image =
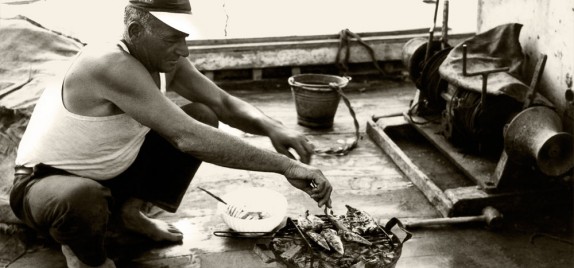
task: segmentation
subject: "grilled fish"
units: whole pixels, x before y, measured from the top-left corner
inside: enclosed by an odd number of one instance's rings
[[[363,237],[351,231],[347,231],[339,230],[338,233],[345,241],[354,242],[370,246],[372,245],[372,242],[369,241]]]
[[[325,224],[325,222],[323,220],[316,216],[311,214],[310,215],[308,210],[306,213],[306,217],[311,223],[311,229],[316,231],[320,231],[323,227]]]
[[[299,216],[297,220],[297,224],[302,231],[308,231],[313,229],[312,226],[313,228],[311,221],[306,218],[307,217]]]
[[[346,216],[349,218],[354,219],[349,223],[352,231],[362,234],[376,232],[379,228],[379,226],[375,220],[371,215],[366,212],[352,207],[348,205],[344,205],[347,207],[347,211]]]
[[[311,230],[305,232],[311,239],[323,248],[327,250],[331,250],[330,249],[328,242],[327,243],[326,238],[315,232]]]
[[[338,219],[333,215],[326,214],[328,218],[338,230],[338,234],[346,241],[353,242],[355,242],[367,245],[372,245],[372,243],[358,234],[354,232],[345,226],[343,222]]]
[[[326,228],[321,231],[321,235],[325,238],[327,242],[334,250],[343,255],[344,253],[344,248],[343,243],[341,239],[335,230],[328,228]]]

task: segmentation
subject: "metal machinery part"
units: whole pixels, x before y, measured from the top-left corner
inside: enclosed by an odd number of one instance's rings
[[[514,99],[503,95],[495,96],[487,94],[488,78],[489,74],[508,71],[508,68],[496,68],[479,72],[469,73],[466,67],[466,44],[463,44],[462,72],[463,76],[482,76],[482,91],[479,93],[462,88],[456,88],[450,94],[442,94],[442,96],[450,95],[450,99],[447,99],[447,106],[442,115],[442,126],[445,137],[450,140],[453,144],[469,151],[486,155],[498,156],[503,148],[503,139],[502,134],[505,124],[517,113],[522,109],[522,104]],[[447,91],[441,91],[434,94],[440,94]]]
[[[485,102],[481,105],[482,95],[479,93],[462,88],[452,88],[453,91],[451,99],[447,103],[442,115],[442,134],[454,145],[463,149],[468,152],[482,154],[486,156],[498,157],[503,147],[503,142],[502,131],[505,125],[521,108],[521,103],[509,97],[503,95],[499,96],[487,96],[484,98]]]
[[[562,121],[556,112],[550,108],[543,106],[534,106],[524,110],[514,117],[505,130],[504,135],[505,150],[510,160],[525,165],[530,165],[535,166],[543,173],[550,176],[557,176],[565,173],[574,167],[574,140],[571,134],[562,131]]]
[[[411,39],[403,46],[402,53],[402,62],[407,68],[410,80],[414,82],[416,87],[419,88],[421,87],[420,80],[425,63],[426,51],[428,44],[428,39],[426,38],[420,37]],[[441,43],[436,40],[432,42],[430,51],[431,55],[440,50]]]
[[[445,109],[445,101],[441,95],[447,90],[448,83],[440,77],[439,67],[446,58],[452,48],[448,47],[437,52],[428,59],[422,71],[420,78],[420,85],[421,83],[420,91],[421,99],[425,103],[419,103],[419,114],[438,114]]]
[[[440,91],[446,87],[446,83],[442,81],[438,72],[438,68],[452,47],[448,43],[448,0],[445,0],[443,8],[443,19],[440,40],[434,40],[434,34],[439,4],[440,1],[424,0],[423,3],[435,4],[433,20],[432,25],[429,30],[429,35],[428,39],[422,38],[415,38],[410,40],[404,45],[402,53],[402,62],[407,68],[410,79],[414,82],[416,87],[421,91],[416,100],[415,106],[417,107],[416,114],[430,114],[438,112],[444,108],[445,102],[440,96]]]

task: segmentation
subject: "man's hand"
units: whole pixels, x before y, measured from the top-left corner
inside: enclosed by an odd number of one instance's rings
[[[289,167],[285,173],[285,176],[291,185],[307,193],[313,199],[318,202],[318,206],[321,207],[324,205],[331,208],[331,200],[330,198],[332,190],[332,186],[319,169],[298,162],[292,161],[293,164]]]
[[[269,136],[273,145],[277,152],[285,155],[293,159],[297,159],[289,152],[289,148],[293,148],[299,156],[299,160],[305,164],[309,164],[312,156],[314,152],[314,145],[309,142],[307,138],[300,133],[286,128],[280,128],[282,129],[277,129],[272,133]]]

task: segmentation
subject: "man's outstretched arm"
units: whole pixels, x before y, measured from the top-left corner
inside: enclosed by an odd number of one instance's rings
[[[320,170],[271,151],[259,148],[243,141],[239,138],[207,125],[201,123],[186,114],[176,105],[161,94],[155,83],[145,68],[133,59],[128,61],[105,65],[105,69],[96,67],[95,75],[100,77],[96,80],[102,84],[100,94],[136,120],[154,130],[171,142],[175,147],[204,161],[218,165],[233,168],[257,171],[278,173],[284,175],[292,185],[307,193],[322,206],[326,205],[330,206],[330,195],[333,188]]]
[[[303,135],[298,132],[285,127],[282,123],[269,117],[252,105],[224,91],[198,71],[187,59],[182,59],[175,74],[170,88],[189,100],[204,103],[210,107],[215,111],[222,122],[246,132],[254,134],[268,136],[271,140],[274,147],[278,152],[294,159],[294,157],[289,151],[290,148],[294,149],[300,157],[301,162],[308,164],[314,151],[314,147]]]

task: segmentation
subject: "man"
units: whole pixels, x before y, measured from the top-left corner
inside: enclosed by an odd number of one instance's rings
[[[47,233],[62,245],[62,250],[70,267],[114,267],[114,263],[107,258],[103,243],[107,222],[117,217],[126,228],[158,241],[182,241],[182,233],[174,227],[162,221],[146,217],[140,209],[145,202],[150,202],[170,212],[175,212],[201,160],[227,167],[283,174],[293,186],[307,193],[322,206],[330,206],[331,185],[319,170],[308,165],[314,148],[304,136],[288,129],[245,102],[228,94],[205,77],[190,63],[185,39],[190,31],[189,19],[191,8],[188,0],[130,0],[125,12],[125,29],[122,42],[98,47],[86,46],[78,55],[61,81],[45,90],[35,109],[19,147],[14,184],[10,199],[11,206],[17,216],[34,229]],[[268,136],[279,154],[255,147],[217,129],[219,121],[247,132]],[[163,95],[167,87],[193,103],[180,108]],[[295,160],[288,149],[294,149],[300,157],[301,162]]]

